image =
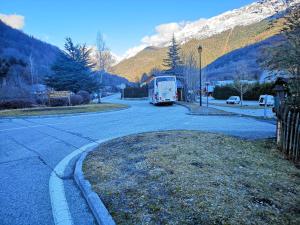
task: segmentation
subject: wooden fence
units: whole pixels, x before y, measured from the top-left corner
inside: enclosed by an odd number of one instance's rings
[[[148,97],[148,89],[145,85],[145,87],[129,87],[125,88],[123,94],[125,95],[122,97],[127,98],[144,98]]]
[[[295,162],[299,162],[300,160],[300,106],[295,105],[293,106],[286,104],[281,104],[279,108],[278,107],[277,116],[278,120],[277,125],[277,142],[278,146],[282,152],[286,155],[288,159],[292,160]]]

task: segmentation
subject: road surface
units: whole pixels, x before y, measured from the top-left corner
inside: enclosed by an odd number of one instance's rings
[[[150,105],[147,101],[121,101],[115,95],[105,99],[105,101],[125,103],[131,105],[129,109],[114,112],[61,116],[33,117],[9,119],[1,118],[0,121],[0,225],[16,225],[54,224],[49,193],[49,178],[54,167],[67,155],[84,145],[103,139],[112,138],[116,136],[132,134],[140,132],[179,129],[186,129],[216,132],[252,139],[259,138],[273,137],[275,133],[275,125],[271,123],[249,118],[234,116],[194,116],[186,114],[187,109],[180,106],[174,106],[158,107]],[[86,203],[72,178],[75,159],[69,165],[68,169],[63,178],[65,191],[70,211],[74,224],[94,224],[94,219]]]

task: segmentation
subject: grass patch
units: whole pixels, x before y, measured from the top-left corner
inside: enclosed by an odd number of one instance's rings
[[[67,114],[80,113],[95,112],[110,111],[108,110],[123,109],[127,107],[128,106],[121,104],[117,104],[104,103],[100,104],[93,104],[74,106],[51,107],[42,107],[30,108],[22,109],[4,110],[0,110],[0,117],[19,116],[32,116],[51,115],[56,115]]]
[[[218,103],[209,103],[209,104],[218,106],[227,107],[235,108],[246,109],[264,109],[264,106],[254,105],[245,105],[241,106],[240,104],[234,104]],[[267,107],[268,109],[273,107]]]
[[[284,159],[276,148],[273,140],[255,141],[248,141],[222,135],[192,131],[171,131],[139,134],[120,138],[101,144],[98,151],[91,152],[84,161],[83,168],[85,176],[91,183],[94,191],[100,196],[115,220],[117,224],[242,224],[296,224],[300,224],[300,171],[290,162]]]
[[[182,102],[178,102],[179,105],[181,105],[185,106],[189,109],[190,113],[198,115],[234,115],[234,113],[228,112],[221,110],[210,107],[204,106],[200,107],[199,104],[200,103],[192,103]]]

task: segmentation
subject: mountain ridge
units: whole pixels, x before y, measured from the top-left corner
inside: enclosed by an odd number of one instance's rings
[[[203,48],[203,52],[202,63],[204,67],[226,54],[232,51],[264,40],[279,33],[281,20],[278,20],[277,25],[269,29],[269,20],[264,20],[258,23],[246,26],[238,26],[231,30],[228,30],[221,33],[202,40],[193,39],[181,46],[182,52],[181,50],[182,55],[192,54],[196,57],[197,63],[199,63],[198,58],[197,47],[201,44]],[[154,49],[146,48],[135,56],[124,61],[113,67],[113,72],[122,76],[123,76],[132,81],[136,80],[144,73],[149,73],[154,68],[165,69],[162,64],[163,60],[167,54],[167,48],[156,48]]]
[[[179,34],[175,32],[175,36],[180,44],[184,53],[188,53],[188,48],[193,49],[192,51],[195,55],[197,46],[196,42],[200,43],[218,39],[217,42],[223,40],[223,45],[217,44],[223,51],[220,52],[220,49],[215,49],[209,46],[208,48],[211,52],[207,59],[204,48],[204,66],[207,65],[230,51],[250,45],[270,37],[278,33],[279,29],[278,27],[269,29],[268,24],[270,19],[281,14],[290,6],[300,3],[300,0],[262,0],[240,8],[232,10],[211,18],[205,21],[206,25],[200,24],[196,30],[196,27],[190,35],[189,40],[183,34],[184,40],[178,39]],[[162,65],[162,60],[166,57],[167,47],[147,46],[133,57],[126,58],[113,67],[112,71],[132,81],[136,80],[144,73],[148,73],[154,68],[164,69]],[[241,43],[233,43],[232,39],[237,39],[239,35],[245,36]],[[184,29],[179,32],[183,32],[197,24],[190,23],[184,27]],[[244,35],[247,31],[248,28],[252,32],[249,38]],[[229,44],[234,46],[225,47],[224,43],[228,43],[227,39],[229,39]],[[211,31],[213,27],[217,27],[215,32]],[[257,34],[253,35],[253,29],[256,30]],[[241,33],[235,32],[240,30]],[[210,45],[214,45],[213,41]],[[198,35],[191,35],[196,33]]]

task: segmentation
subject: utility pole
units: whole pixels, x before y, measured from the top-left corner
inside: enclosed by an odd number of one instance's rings
[[[201,61],[202,47],[200,44],[198,48],[199,58],[199,75],[200,83],[199,81],[200,87],[200,108],[202,105],[202,65]]]

